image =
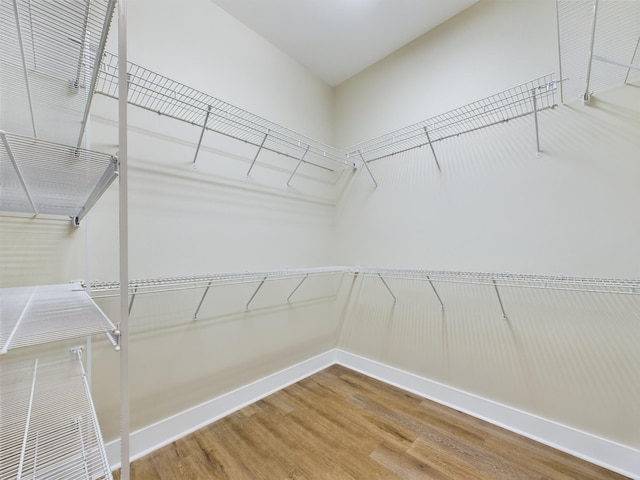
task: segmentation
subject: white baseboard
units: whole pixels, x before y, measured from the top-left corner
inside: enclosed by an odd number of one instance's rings
[[[333,349],[216,398],[132,433],[130,437],[131,461],[139,458],[254,402],[336,363],[374,378],[484,420],[552,447],[624,475],[640,480],[640,451],[501,404],[338,349]],[[117,440],[106,444],[108,460],[114,469],[120,467],[120,442]]]
[[[151,452],[263,398],[336,363],[336,350],[330,350],[223,395],[167,418],[130,434],[130,457],[131,461],[144,456]],[[116,469],[120,467],[120,441],[116,440],[106,444],[107,457],[112,468]]]
[[[640,451],[596,436],[457,389],[341,350],[336,350],[336,363],[387,383],[398,387],[506,429],[634,479],[640,480]]]

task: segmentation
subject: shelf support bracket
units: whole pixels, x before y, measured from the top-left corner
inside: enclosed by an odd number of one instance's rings
[[[4,131],[0,130],[0,137],[4,145],[8,156],[12,164],[20,182],[25,192],[32,209],[35,215],[39,214],[38,213],[35,203],[31,195],[28,187],[18,165],[14,156],[7,138]]]
[[[192,164],[192,168],[196,168],[196,163],[199,152],[203,138],[205,132],[207,127],[209,117],[212,109],[211,105],[209,105],[207,109],[207,112],[205,118],[199,138],[194,157]]]
[[[500,294],[495,279],[492,279],[492,280],[495,290],[500,306],[502,313],[502,319],[504,320],[508,320]]]
[[[587,65],[586,80],[586,84],[585,91],[583,97],[583,102],[586,106],[589,104],[591,95],[589,91],[590,85],[592,65],[594,49],[597,16],[598,10],[598,0],[593,0],[593,19],[591,33],[590,47],[588,61]]]
[[[128,313],[130,317],[132,309],[136,296],[138,287],[136,285],[133,289],[132,295],[130,300],[128,308]]]
[[[270,132],[270,129],[267,129],[267,131],[258,149],[250,166],[246,176],[249,177],[252,169],[253,168],[258,157]]]
[[[310,146],[308,144],[304,152],[298,162],[295,168],[291,174],[286,184],[288,187],[290,183],[290,182],[296,173],[303,160],[309,150]]]
[[[358,150],[358,154],[359,154],[361,158],[363,163],[372,179],[376,189],[378,188],[378,184],[375,179],[370,169],[366,160],[365,160],[361,150]]]
[[[538,114],[537,101],[536,90],[535,88],[531,90],[533,104],[534,114],[535,129],[536,137],[536,157],[541,158],[541,153],[539,135],[539,131]]]
[[[435,287],[432,281],[428,275],[426,277],[432,289],[441,305],[441,310],[444,311],[445,309],[444,304]]]
[[[266,276],[265,276],[252,295],[246,305],[245,311],[248,311],[251,303],[255,297],[256,295],[263,285],[268,277]]]
[[[378,276],[386,288],[393,298],[394,300],[394,304],[398,303],[397,302],[397,298],[396,297],[384,279],[380,273],[377,273]]]
[[[25,55],[21,29],[17,4],[17,0],[13,0],[14,12],[19,45],[20,49],[25,84],[29,107],[34,138],[37,138],[37,133],[32,98]]]
[[[287,303],[289,303],[290,299],[300,287],[309,276],[309,274],[307,273],[298,284],[287,298]]]
[[[424,130],[424,131],[428,141],[428,143],[432,152],[436,165],[440,173],[441,173],[441,168],[437,158],[437,156],[432,143],[428,130],[428,129],[425,125]]]
[[[195,312],[193,316],[193,320],[196,321],[198,318],[198,314],[203,303],[207,295],[213,281],[209,281],[207,285]]]

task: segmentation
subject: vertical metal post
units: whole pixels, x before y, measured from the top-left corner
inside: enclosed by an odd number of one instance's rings
[[[640,37],[639,37],[635,47],[634,52],[629,63],[630,63],[630,65],[627,69],[627,74],[626,74],[624,83],[627,84],[628,80],[631,70],[631,65],[633,65],[633,62],[637,54],[639,46],[640,46]]]
[[[212,281],[209,281],[201,299],[193,316],[194,321],[198,319],[198,314],[201,307],[209,290],[212,283]]]
[[[115,0],[110,0],[107,9],[105,20],[100,37],[97,50],[95,56],[91,78],[87,90],[87,98],[80,129],[77,145],[77,147],[80,147],[85,130],[88,121],[90,109],[97,81],[103,53],[108,35],[109,28],[115,7]]]
[[[118,126],[119,160],[119,249],[120,305],[120,321],[119,325],[120,335],[120,436],[121,458],[121,480],[130,480],[130,450],[129,427],[130,418],[129,395],[129,340],[128,285],[129,280],[128,269],[128,135],[127,127],[128,121],[127,115],[128,95],[127,60],[127,27],[126,0],[118,0]]]
[[[441,172],[441,168],[439,163],[433,146],[430,137],[428,130],[428,129],[425,125],[424,130],[427,137],[428,143],[432,152],[435,162],[439,171],[440,172]]]
[[[201,145],[205,131],[207,127],[208,120],[212,109],[211,105],[209,105],[207,109],[207,112],[205,118],[196,149],[194,157],[192,164],[192,167],[195,168],[198,155]]]
[[[533,103],[534,113],[535,128],[536,138],[536,157],[541,157],[539,134],[538,114],[537,101],[536,90],[534,87],[531,91]]]
[[[376,189],[378,188],[378,185],[370,169],[366,160],[365,160],[361,150],[358,150],[358,152],[368,172],[372,179]]]
[[[397,299],[388,285],[380,273],[377,273],[378,276],[382,282],[393,298],[394,300],[394,304],[398,303],[397,302]]]
[[[267,278],[267,276],[266,275],[258,286],[249,300],[246,305],[246,309],[244,310],[248,311],[251,303],[255,297],[258,292],[261,288],[265,282]]]
[[[298,163],[293,171],[290,176],[286,184],[288,187],[290,183],[290,182],[297,171],[302,162],[303,162],[304,158],[309,150],[310,146],[311,145],[308,145],[303,154],[299,160]]]
[[[585,92],[583,96],[583,102],[586,106],[590,101],[590,93],[589,91],[593,57],[594,51],[594,47],[596,27],[597,16],[598,8],[598,0],[594,0],[593,5],[593,18],[590,44],[590,48],[587,66],[586,85]]]
[[[427,274],[427,279],[437,298],[441,305],[442,312],[443,310],[444,312],[445,308],[443,302],[436,289],[432,281],[428,275]]]
[[[502,313],[502,316],[503,320],[507,320],[508,318],[505,311],[501,297],[495,279],[492,280],[492,281],[498,298]]]
[[[37,138],[37,134],[35,120],[34,112],[31,93],[25,56],[21,30],[18,9],[17,4],[17,0],[13,0],[14,11],[19,45],[20,48],[22,64],[23,68],[23,72],[27,94],[32,126],[34,138]]]
[[[306,274],[303,278],[291,293],[287,298],[287,303],[289,303],[290,299],[303,283],[308,278],[309,274]]]
[[[35,215],[39,214],[38,213],[35,203],[33,199],[30,194],[28,187],[19,167],[11,149],[9,142],[4,131],[0,130],[0,136],[7,152],[7,154],[12,164],[20,182],[26,194],[28,200]]]
[[[26,419],[25,420],[25,429],[21,451],[21,452],[16,480],[21,480],[22,476],[22,471],[24,464],[28,435],[32,412],[34,397],[37,375],[38,363],[38,359],[36,359],[34,365],[34,371],[32,379],[32,383],[29,402]]]
[[[246,176],[249,177],[251,171],[258,157],[271,130],[267,129],[267,131],[256,153],[248,171]]]

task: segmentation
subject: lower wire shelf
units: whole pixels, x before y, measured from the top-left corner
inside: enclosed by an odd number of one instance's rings
[[[112,345],[117,346],[117,341],[114,334],[116,327],[94,302],[78,282],[68,284],[6,288],[0,288],[0,355],[13,348],[21,347],[92,335],[104,332]]]
[[[82,348],[62,354],[34,360],[2,363],[0,376],[0,479],[58,479],[63,480],[86,479],[112,479],[104,445],[82,361]]]

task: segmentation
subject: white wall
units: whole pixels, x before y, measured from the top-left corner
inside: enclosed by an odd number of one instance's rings
[[[443,172],[439,173],[427,147],[369,164],[380,186],[376,190],[366,171],[361,169],[337,215],[336,234],[343,248],[336,252],[338,263],[412,268],[630,278],[640,275],[640,187],[640,89],[627,87],[597,94],[592,106],[564,105],[540,114],[541,158],[535,158],[535,132],[532,116],[434,144]],[[358,285],[343,327],[340,348],[637,448],[638,406],[640,395],[635,377],[640,358],[636,344],[639,337],[637,297],[577,294],[505,288],[501,292],[510,321],[502,321],[498,300],[492,288],[438,284],[446,309],[443,315],[428,283],[388,280],[399,300],[395,307],[380,280],[367,278]],[[558,69],[554,1],[485,1],[336,88],[336,139],[343,146],[414,123]]]

